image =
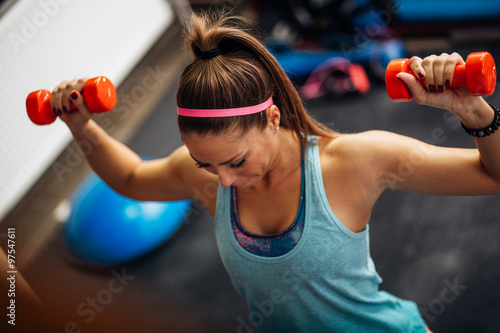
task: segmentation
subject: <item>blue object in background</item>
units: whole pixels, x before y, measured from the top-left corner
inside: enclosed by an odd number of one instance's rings
[[[68,248],[73,255],[82,262],[90,264],[114,264],[123,263],[137,258],[159,246],[175,232],[184,220],[191,206],[191,200],[168,202],[142,202],[129,199],[116,193],[95,174],[90,174],[78,187],[71,198],[72,210],[65,229]]]
[[[500,1],[496,0],[455,0],[451,1],[445,0],[397,0],[394,6],[396,15],[401,22],[408,23],[447,22],[468,21],[486,19],[500,19]]]
[[[360,36],[351,44],[347,44],[340,45],[340,49],[336,50],[320,50],[316,51],[306,50],[297,50],[287,46],[268,44],[267,47],[276,58],[280,65],[291,78],[295,76],[306,78],[317,66],[334,57],[343,57],[354,63],[360,63],[370,70],[373,74],[383,80],[385,77],[385,71],[388,64],[392,59],[406,58],[406,52],[402,41],[396,39],[384,41],[376,41],[370,40],[365,36]]]

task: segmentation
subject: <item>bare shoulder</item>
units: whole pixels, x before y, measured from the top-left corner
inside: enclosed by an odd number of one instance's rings
[[[379,131],[370,131],[353,134],[342,134],[334,138],[327,138],[323,137],[318,139],[318,146],[320,154],[320,162],[325,191],[332,210],[347,228],[354,232],[358,232],[364,229],[370,217],[372,207],[383,190],[381,184],[385,166],[384,158],[384,146],[395,137],[390,133]]]
[[[185,146],[181,146],[167,157],[149,161],[145,161],[137,171],[135,177],[135,181],[132,187],[139,192],[138,197],[142,200],[154,200],[167,201],[187,199],[197,199],[210,213],[215,214],[218,185],[218,180],[216,176],[203,169],[197,168],[195,162],[191,157],[188,150]]]
[[[198,192],[202,189],[208,187],[218,187],[218,177],[204,170],[197,167],[187,148],[184,145],[180,147],[172,154],[169,162],[179,177],[185,184],[187,188],[193,195],[196,198]]]
[[[387,150],[396,142],[403,137],[391,132],[376,130],[375,130],[351,134],[342,134],[334,138],[327,138],[323,137],[318,140],[320,154],[322,159],[346,159],[367,160],[380,157],[380,154]]]
[[[417,140],[391,132],[374,130],[352,134],[343,134],[335,138],[322,138],[318,140],[321,165],[325,181],[331,177],[338,181],[337,177],[349,177],[356,178],[365,182],[365,186],[377,188],[384,180],[385,175],[398,165],[399,158],[406,155],[410,152],[418,149],[422,151],[424,143]]]
[[[193,198],[202,204],[213,217],[215,215],[219,180],[217,176],[197,167],[188,150],[184,145],[178,149],[174,163],[177,163],[177,169],[181,174],[184,181]]]

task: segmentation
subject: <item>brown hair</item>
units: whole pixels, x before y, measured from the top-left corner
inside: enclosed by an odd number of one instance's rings
[[[211,11],[200,14],[193,14],[185,29],[185,41],[196,57],[185,69],[181,76],[177,92],[177,106],[185,108],[197,108],[201,109],[242,107],[259,104],[271,97],[281,113],[280,127],[294,131],[300,139],[304,148],[307,135],[334,136],[335,132],[311,117],[306,111],[294,86],[270,52],[254,37],[246,30],[251,26],[245,18],[216,13]],[[244,133],[255,126],[263,129],[267,122],[266,112],[261,112],[256,114],[236,117],[208,118],[178,117],[178,124],[180,132],[185,135],[193,133],[200,135],[224,133],[229,130],[238,129]],[[201,51],[209,51],[217,47],[220,49],[221,55],[205,60],[200,58]]]

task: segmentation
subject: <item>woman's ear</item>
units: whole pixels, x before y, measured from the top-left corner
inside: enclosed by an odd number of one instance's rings
[[[281,114],[277,106],[273,105],[267,109],[266,112],[267,117],[268,121],[268,126],[272,127],[273,131],[274,130],[280,126]]]

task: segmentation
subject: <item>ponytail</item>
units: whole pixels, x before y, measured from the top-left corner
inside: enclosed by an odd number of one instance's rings
[[[196,57],[191,64],[187,66],[181,76],[177,92],[177,106],[184,108],[235,108],[259,104],[271,97],[281,113],[280,127],[292,130],[301,140],[301,146],[305,146],[307,135],[334,136],[335,132],[311,117],[306,111],[294,86],[271,53],[254,37],[247,32],[251,25],[245,19],[236,16],[218,15],[212,12],[201,14],[193,14],[185,29],[185,41]],[[200,135],[223,133],[228,130],[239,129],[244,133],[249,129],[256,126],[262,129],[267,125],[266,112],[261,112],[256,114],[236,117],[212,118],[193,118],[178,116],[179,128],[182,134],[196,133]],[[199,56],[218,48],[217,54],[207,61]]]

